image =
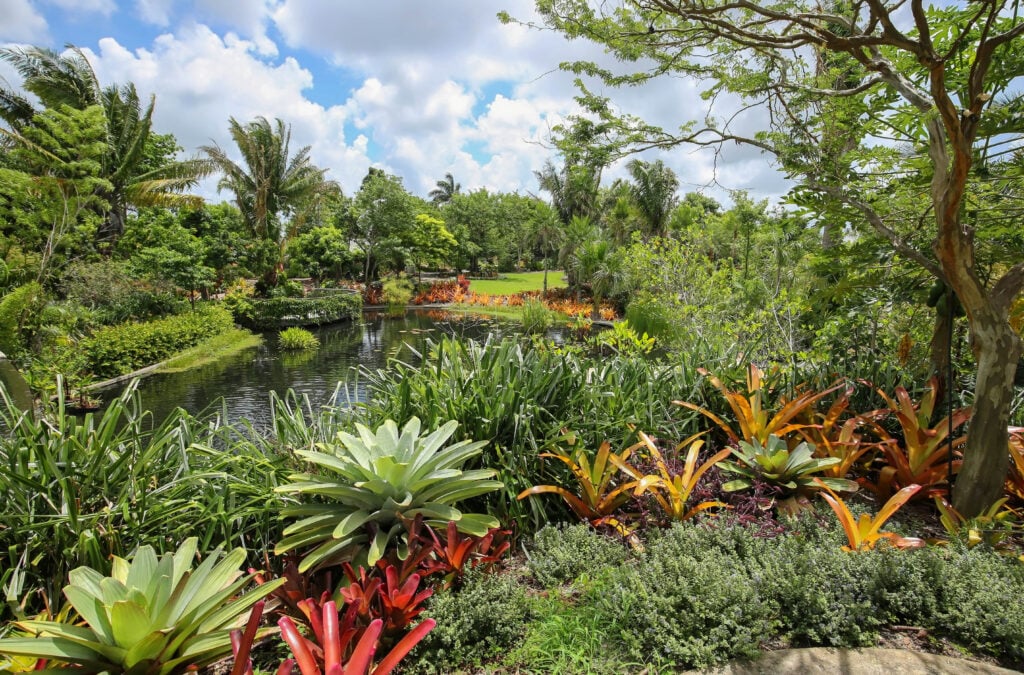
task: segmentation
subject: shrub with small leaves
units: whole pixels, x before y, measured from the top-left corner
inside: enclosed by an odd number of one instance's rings
[[[521,639],[532,616],[532,609],[523,584],[511,574],[490,574],[477,569],[469,569],[466,574],[461,589],[438,590],[429,601],[424,616],[437,620],[437,626],[423,641],[411,655],[407,665],[411,673],[451,673],[470,666],[476,666],[513,646]]]
[[[598,532],[583,523],[564,527],[547,525],[537,533],[534,540],[534,550],[529,557],[528,568],[536,580],[545,587],[551,587],[570,582],[585,574],[594,574],[603,568],[621,565],[630,555],[624,542]]]

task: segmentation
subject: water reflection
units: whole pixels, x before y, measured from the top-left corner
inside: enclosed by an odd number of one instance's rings
[[[381,313],[365,313],[362,323],[341,323],[312,330],[320,340],[320,349],[307,352],[283,352],[276,347],[276,333],[265,333],[263,345],[185,372],[153,375],[141,381],[139,389],[144,407],[153,411],[156,420],[161,420],[177,406],[195,414],[215,405],[225,413],[228,421],[248,420],[259,429],[269,427],[269,398],[271,390],[283,395],[289,388],[308,397],[314,405],[329,403],[340,382],[344,384],[348,396],[360,401],[365,393],[356,376],[360,364],[372,369],[385,367],[389,359],[396,357],[415,364],[428,338],[437,339],[444,334],[483,340],[489,334],[517,334],[516,325],[471,315],[450,314],[438,311],[415,310],[397,318],[390,318]],[[109,400],[116,396],[118,389],[103,391],[103,398]]]

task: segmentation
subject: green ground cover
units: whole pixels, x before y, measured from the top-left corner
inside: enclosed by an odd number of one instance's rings
[[[179,354],[157,370],[162,373],[181,372],[208,364],[250,348],[258,346],[262,343],[262,337],[244,329],[235,328],[207,340],[202,343]]]
[[[499,295],[508,295],[531,291],[540,291],[543,287],[544,271],[536,272],[511,273],[503,274],[497,279],[489,280],[470,280],[470,291],[480,294]],[[548,271],[548,288],[559,288],[566,287],[567,283],[561,271]]]

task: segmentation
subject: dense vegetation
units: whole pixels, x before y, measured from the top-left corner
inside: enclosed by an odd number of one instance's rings
[[[24,88],[0,90],[0,346],[42,395],[38,410],[0,409],[0,583],[5,591],[0,666],[16,671],[75,664],[81,672],[172,673],[226,659],[276,669],[282,654],[263,615],[271,612],[300,672],[389,672],[401,659],[411,672],[447,672],[481,666],[576,672],[702,667],[783,645],[867,646],[898,626],[914,625],[933,641],[1021,665],[1024,624],[1017,598],[1024,589],[1020,516],[1024,494],[1024,433],[1018,371],[1024,308],[1024,240],[1015,220],[1019,205],[1019,96],[1012,87],[1024,23],[999,2],[914,11],[914,31],[900,33],[885,2],[799,14],[790,6],[633,2],[604,17],[583,0],[537,0],[547,27],[598,42],[627,63],[656,64],[653,70],[619,74],[582,62],[563,66],[613,87],[680,72],[707,80],[711,99],[728,94],[772,109],[770,128],[746,137],[717,126],[668,132],[624,115],[580,84],[587,113],[554,130],[559,155],[534,172],[542,198],[462,188],[449,173],[425,199],[408,193],[401,178],[372,167],[349,196],[291,142],[291,128],[282,120],[227,121],[241,160],[217,145],[183,160],[174,138],[152,130],[152,112],[129,83],[102,85],[79,50],[4,49]],[[418,361],[361,373],[368,399],[349,408],[316,408],[295,396],[274,400],[270,432],[178,412],[166,420],[149,420],[132,388],[100,413],[74,417],[66,407],[66,391],[152,363],[243,325],[264,329],[358,318],[363,301],[400,313],[410,301],[514,309],[532,334],[571,314],[565,343],[534,338],[431,343]],[[605,169],[638,148],[747,142],[772,155],[797,183],[784,205],[770,206],[738,191],[727,206],[697,192],[679,195],[681,180],[661,160],[629,159],[626,179],[603,183]],[[497,297],[474,289],[472,278],[522,270],[543,272],[542,288]],[[233,203],[208,206],[187,193],[199,178],[216,173]],[[312,350],[316,336],[291,330],[281,343]],[[566,288],[547,288],[550,269],[564,270]],[[621,318],[609,331],[593,335],[593,322]],[[809,73],[803,51],[813,47],[818,66]]]

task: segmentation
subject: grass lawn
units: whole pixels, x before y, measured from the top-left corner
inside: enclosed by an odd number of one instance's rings
[[[263,338],[246,330],[237,328],[213,337],[197,346],[178,354],[161,367],[158,372],[165,373],[180,372],[204,365],[238,352],[261,344]]]
[[[536,272],[512,273],[502,274],[498,279],[488,280],[470,280],[470,291],[480,294],[499,295],[507,295],[519,293],[526,291],[542,291],[543,285],[544,271]],[[548,271],[548,288],[558,288],[568,286],[561,271]]]

